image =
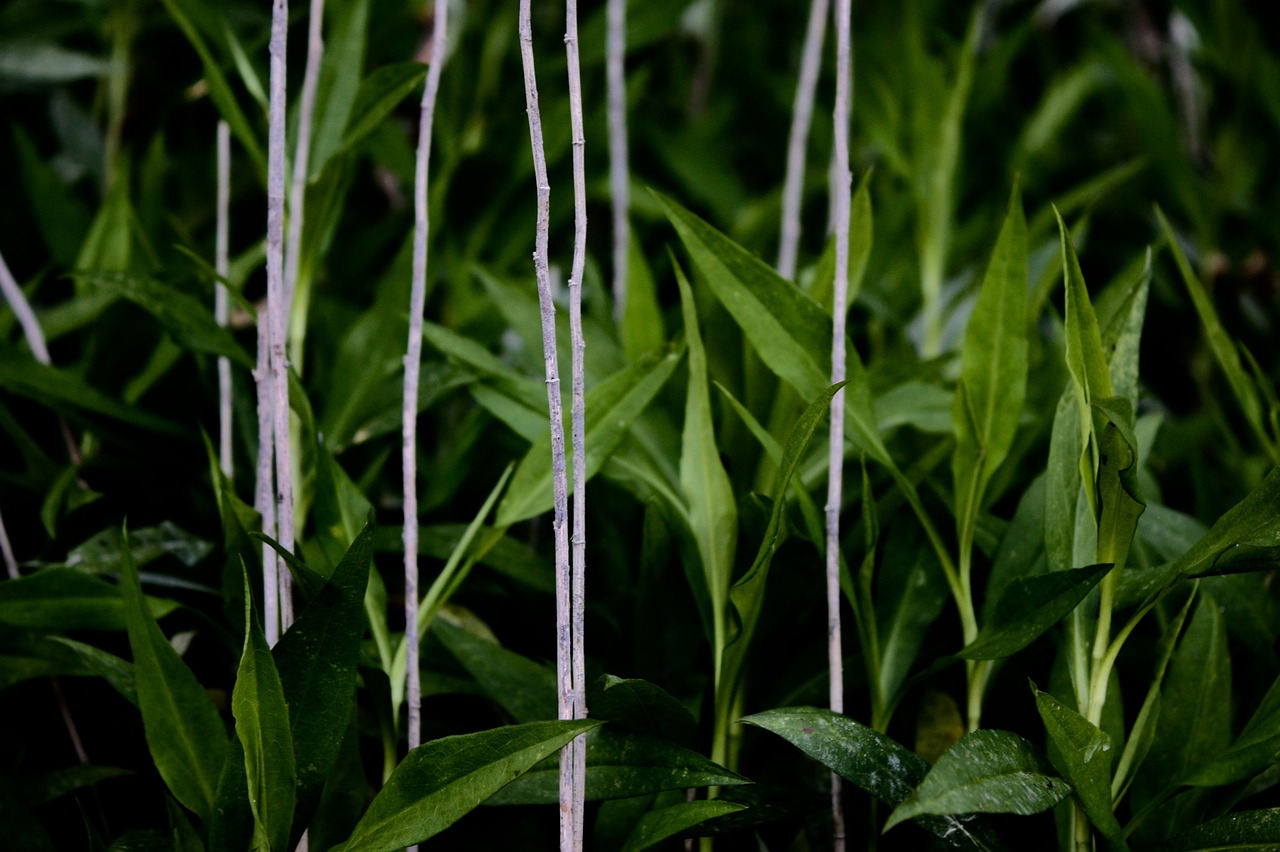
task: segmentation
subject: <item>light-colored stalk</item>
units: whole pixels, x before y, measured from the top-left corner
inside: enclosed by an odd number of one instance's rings
[[[19,567],[8,536],[6,527],[5,527],[2,514],[0,514],[0,553],[2,553],[6,568],[7,573],[10,579],[16,579],[20,574]]]
[[[322,31],[324,0],[310,0],[307,56],[300,95],[295,149],[288,204],[288,233],[285,246],[284,287],[283,303],[285,307],[286,329],[289,327],[299,271],[306,188],[308,180],[310,146],[319,72],[324,50]]]
[[[845,381],[846,371],[845,329],[848,280],[851,176],[849,168],[850,60],[851,0],[837,0],[835,11],[837,54],[837,71],[834,125],[835,178],[831,183],[835,216],[834,226],[836,243],[833,306],[832,384]],[[826,550],[830,703],[832,711],[843,712],[843,675],[839,575],[839,526],[842,491],[844,434],[844,395],[838,391],[831,404],[828,494],[826,509]],[[845,842],[841,778],[832,773],[833,850],[844,852]]]
[[[262,535],[276,538],[275,492],[273,474],[274,455],[272,378],[269,361],[270,336],[265,304],[258,310],[257,325],[257,361],[253,374],[256,384],[258,435],[254,508],[260,513]],[[262,551],[264,635],[269,644],[274,646],[280,635],[279,600],[279,578],[284,569],[282,561],[270,546],[263,542]]]
[[[406,645],[408,748],[412,750],[421,744],[421,696],[418,630],[418,522],[416,433],[423,318],[425,301],[428,237],[429,231],[428,188],[429,166],[435,105],[445,53],[448,0],[436,0],[429,69],[421,103],[414,194],[415,224],[407,353],[404,360],[405,376],[403,395],[403,477],[404,505],[405,639]]]
[[[571,407],[572,460],[574,488],[571,589],[571,642],[573,718],[580,719],[587,717],[585,673],[585,570],[586,507],[584,338],[581,313],[582,291],[587,231],[585,152],[577,19],[577,0],[566,0],[566,29],[565,40],[568,64],[568,82],[573,160],[575,227],[574,248],[569,282],[570,308],[572,402]],[[572,811],[574,850],[583,847],[586,763],[585,734],[572,740],[573,770]]]
[[[620,323],[624,315],[626,303],[629,244],[629,161],[627,129],[627,101],[625,77],[626,28],[626,0],[609,0],[607,10],[606,76],[607,88],[608,140],[610,159],[610,177],[613,232],[613,290],[615,318]]]
[[[548,267],[550,193],[534,63],[531,11],[531,0],[521,0],[519,12],[519,36],[537,194],[537,212],[534,263],[540,304],[552,455],[553,507],[556,577],[558,711],[559,719],[572,719],[574,710],[571,653],[571,607],[570,594],[571,576],[569,552],[565,444],[556,347],[555,311]],[[572,745],[561,751],[560,834],[562,851],[575,850],[572,813],[574,778],[572,772]]]
[[[286,346],[287,311],[283,276],[283,245],[285,198],[286,59],[288,14],[287,0],[273,0],[272,28],[270,43],[270,94],[268,156],[268,206],[266,243],[268,294],[267,302],[269,341],[269,356],[276,483],[275,500],[277,539],[285,549],[294,549],[293,498]],[[281,564],[278,574],[280,630],[286,629],[292,621],[292,583],[288,570]]]
[[[220,120],[217,125],[216,142],[217,181],[216,196],[215,271],[225,280],[228,274],[229,220],[230,133],[228,123]],[[233,476],[232,433],[232,379],[229,358],[219,357],[217,364],[219,384],[219,458],[222,471],[230,482]],[[215,320],[219,326],[226,327],[229,317],[229,300],[225,283],[220,281],[215,283]]]
[[[786,173],[783,193],[780,238],[777,268],[780,275],[789,280],[794,278],[801,230],[801,205],[806,168],[806,153],[814,104],[816,86],[820,68],[829,0],[812,0],[803,48],[788,144]]]

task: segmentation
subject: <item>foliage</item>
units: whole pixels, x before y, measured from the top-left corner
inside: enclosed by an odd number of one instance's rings
[[[257,440],[252,368],[263,291],[268,3],[16,0],[0,7],[1,249],[48,338],[52,364],[37,363],[13,312],[0,309],[0,513],[22,576],[0,582],[0,810],[13,848],[294,849],[306,830],[310,849],[552,848],[560,747],[585,732],[591,848],[670,848],[699,835],[723,849],[825,848],[831,772],[846,779],[846,818],[854,848],[1011,848],[1019,836],[1064,849],[1274,848],[1280,844],[1280,610],[1271,583],[1280,555],[1280,279],[1279,42],[1261,12],[1241,3],[856,3],[851,166],[859,176],[851,227],[848,383],[831,386],[833,248],[824,226],[834,76],[826,56],[805,183],[800,271],[792,282],[771,269],[803,16],[792,0],[635,0],[627,5],[632,184],[629,298],[617,315],[610,295],[603,3],[584,4],[581,31],[590,227],[585,284],[589,721],[556,721],[547,396],[531,263],[536,200],[520,88],[515,3],[452,0],[430,188],[431,244],[419,414],[420,559],[428,591],[417,626],[403,624],[400,425],[411,255],[414,110],[430,3],[374,0],[329,4],[290,346],[298,541],[279,543],[298,587],[297,619],[272,648],[261,631],[261,521],[250,505]],[[821,493],[829,473],[825,415],[836,392],[847,407],[841,585],[852,620],[844,715],[816,708],[827,696]],[[560,8],[537,2],[535,25],[551,188],[552,267],[571,258],[571,151]],[[214,123],[233,132],[231,267],[214,273]],[[405,637],[421,638],[424,746],[404,749]],[[233,470],[224,476],[214,457],[220,356],[232,364]],[[218,287],[235,305],[228,327],[213,320]]]

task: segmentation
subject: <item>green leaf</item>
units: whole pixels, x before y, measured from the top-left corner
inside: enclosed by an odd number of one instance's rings
[[[300,613],[272,651],[289,711],[288,718],[297,768],[297,816],[303,820],[310,819],[335,761],[354,708],[357,664],[365,625],[365,593],[371,570],[373,530],[369,522],[356,537],[326,583]]]
[[[875,600],[875,620],[878,631],[880,693],[887,702],[894,703],[918,656],[925,637],[936,621],[947,598],[945,578],[931,548],[913,533],[902,536],[891,536],[886,547],[883,564],[888,567],[878,578]],[[900,540],[909,546],[897,546]]]
[[[1221,787],[1250,778],[1280,760],[1280,677],[1273,684],[1234,744],[1224,752],[1216,755],[1206,764],[1193,771],[1186,783],[1195,786]]]
[[[592,730],[586,734],[587,771],[585,797],[591,801],[634,797],[667,790],[745,784],[747,780],[707,759],[700,754],[661,738],[648,736],[610,726]],[[553,754],[496,794],[488,803],[494,805],[552,804],[559,800],[559,754]]]
[[[360,84],[340,146],[335,155],[350,150],[378,127],[406,97],[419,87],[427,73],[427,66],[416,62],[405,62],[385,65],[372,72]]]
[[[681,351],[653,352],[587,391],[585,403],[586,416],[585,431],[586,475],[589,479],[597,473],[636,420],[666,383],[681,357]],[[550,431],[544,427],[542,435],[534,442],[521,462],[507,492],[498,508],[495,525],[507,526],[550,510],[552,501]]]
[[[725,619],[738,527],[737,509],[731,484],[724,468],[716,442],[709,395],[706,354],[700,334],[692,290],[679,266],[673,262],[680,293],[688,350],[689,379],[686,399],[680,470],[680,485],[688,510],[688,519],[702,567],[702,582],[710,604],[716,692],[720,691],[724,648],[728,640]]]
[[[44,774],[31,779],[29,788],[24,791],[23,798],[33,806],[51,802],[74,791],[94,785],[101,781],[134,774],[131,770],[113,767],[83,764]]]
[[[740,721],[775,733],[856,786],[888,805],[897,805],[907,799],[926,776],[928,764],[913,752],[886,736],[845,716],[828,710],[809,707],[797,707],[772,710],[745,717]]]
[[[751,567],[728,591],[736,622],[731,628],[728,645],[725,651],[722,686],[728,695],[738,688],[747,660],[753,635],[763,609],[767,579],[774,554],[781,543],[785,527],[786,495],[791,479],[803,458],[813,435],[825,418],[832,399],[846,384],[842,382],[828,388],[816,397],[800,416],[792,428],[782,455],[771,514],[759,549]]]
[[[83,411],[99,414],[136,426],[170,434],[181,434],[182,430],[171,422],[125,404],[101,392],[70,372],[9,353],[0,353],[0,387],[13,393],[37,400],[62,413],[72,413]]]
[[[1190,267],[1176,235],[1161,209],[1157,205],[1155,212],[1183,281],[1191,298],[1217,362],[1224,373],[1235,397],[1252,429],[1274,464],[1280,464],[1280,451],[1268,437],[1263,424],[1262,408],[1257,389],[1242,365],[1239,351],[1223,327],[1207,291]]]
[[[632,235],[629,241],[627,288],[619,333],[627,360],[634,361],[663,345],[665,339],[662,315],[651,270],[645,257],[642,243]]]
[[[310,163],[310,180],[315,180],[341,145],[342,136],[359,92],[359,72],[364,62],[370,0],[357,0],[330,9],[331,19],[317,85]]]
[[[339,848],[351,852],[388,852],[419,843],[439,833],[551,753],[556,752],[578,735],[602,724],[592,720],[532,723],[437,739],[409,752],[373,801],[348,841]]]
[[[1169,839],[1167,849],[1171,852],[1221,852],[1226,849],[1235,852],[1271,852],[1280,846],[1280,807],[1262,810],[1246,811],[1229,814],[1196,826]]]
[[[549,668],[479,637],[451,623],[446,618],[438,618],[432,625],[432,631],[488,695],[518,722],[530,722],[553,718],[556,714],[556,685],[554,672]]]
[[[951,412],[957,441],[951,462],[956,496],[956,522],[962,548],[969,547],[990,478],[1007,456],[1012,445],[1026,393],[1027,371],[1027,264],[1026,225],[1018,192],[1015,186],[968,325],[962,352],[961,374]]]
[[[746,805],[720,800],[696,800],[648,812],[640,819],[623,848],[623,852],[637,852],[654,847],[665,840],[683,835],[707,821],[745,809]]]
[[[192,0],[164,0],[165,6],[200,57],[210,94],[220,114],[251,158],[259,175],[266,178],[266,158],[250,125],[231,90],[220,64],[191,20],[206,12],[192,7]],[[217,7],[213,7],[212,13],[217,13]]]
[[[139,706],[133,665],[114,655],[90,645],[61,636],[48,636],[46,641],[63,646],[77,658],[86,673],[101,677],[132,705]]]
[[[138,529],[129,533],[129,547],[134,564],[139,567],[164,556],[171,556],[187,567],[192,567],[209,555],[213,548],[212,544],[168,521],[163,521],[156,526]],[[123,545],[121,531],[110,527],[78,545],[69,552],[63,566],[89,573],[115,573],[121,569],[120,549]]]
[[[697,739],[697,723],[684,705],[658,686],[642,679],[623,679],[605,674],[594,683],[587,701],[592,717],[608,721],[615,727],[625,728],[639,733],[664,738],[681,745],[692,746]]]
[[[1124,396],[1094,401],[1095,420],[1103,423],[1102,430],[1095,436],[1099,446],[1099,464],[1097,478],[1098,521],[1097,540],[1097,559],[1120,566],[1125,566],[1138,522],[1146,507],[1138,481],[1138,443],[1133,431],[1134,415],[1130,399]]]
[[[1110,737],[1082,716],[1059,702],[1050,694],[1036,689],[1033,683],[1032,688],[1038,709],[1050,741],[1058,748],[1049,755],[1053,765],[1072,786],[1087,816],[1107,840],[1120,850],[1128,850],[1121,827],[1112,811],[1111,770],[1114,756]]]
[[[72,569],[51,568],[0,583],[0,622],[8,626],[58,631],[75,630],[123,630],[130,619],[127,601],[121,601],[119,589],[101,579]],[[178,605],[172,601],[145,597],[145,606],[149,619],[158,619],[172,612]]]
[[[966,735],[941,757],[912,795],[891,813],[885,826],[885,831],[906,820],[924,815],[954,815],[976,813],[1010,813],[1029,815],[1047,810],[1073,792],[1071,786],[1061,779],[1048,774],[1043,762],[1029,742],[1008,731],[979,730]]]
[[[1040,576],[1019,578],[1008,584],[976,638],[957,655],[961,658],[979,660],[1005,658],[1025,647],[1074,609],[1113,566],[1109,564],[1099,564],[1082,568],[1051,572]]]
[[[73,278],[88,282],[100,290],[112,293],[137,305],[152,315],[179,344],[192,351],[225,357],[248,370],[254,369],[254,361],[237,342],[230,331],[216,322],[209,307],[189,294],[150,278],[118,273],[77,273]]]
[[[137,690],[147,744],[158,771],[176,799],[207,821],[213,809],[214,794],[227,752],[227,733],[207,693],[162,633],[145,605],[136,568],[125,545],[122,549],[121,589],[130,646],[133,654]]]
[[[232,707],[237,735],[243,748],[250,805],[255,819],[255,844],[259,849],[287,849],[296,797],[295,788],[297,781],[294,750],[289,725],[289,712],[271,651],[252,611],[247,569],[244,573],[246,637],[232,696]]]
[[[816,302],[807,297],[763,262],[670,199],[655,193],[697,267],[718,299],[735,319],[769,369],[793,386],[805,400],[812,400],[828,386],[831,344],[831,319]]]

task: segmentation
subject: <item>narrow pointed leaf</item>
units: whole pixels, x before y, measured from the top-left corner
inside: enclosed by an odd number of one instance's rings
[[[693,745],[697,735],[697,723],[684,705],[660,687],[647,681],[638,679],[622,679],[607,674],[596,681],[587,701],[593,718],[608,720],[615,727],[625,728],[643,734],[664,738],[681,745]]]
[[[1108,841],[1121,850],[1128,849],[1121,827],[1112,811],[1111,768],[1115,756],[1109,736],[1082,716],[1059,702],[1049,694],[1033,687],[1036,704],[1050,741],[1056,745],[1057,751],[1049,754],[1054,767],[1071,784],[1089,819]]]
[[[103,393],[74,374],[59,368],[41,364],[33,360],[6,353],[0,355],[0,387],[15,394],[37,400],[60,412],[75,414],[86,412],[103,415],[121,422],[160,432],[179,434],[183,431],[169,421],[149,414]]]
[[[1043,762],[1029,742],[1007,731],[979,730],[965,736],[943,755],[911,796],[894,810],[886,823],[885,831],[906,820],[926,815],[957,815],[975,813],[1011,813],[1031,815],[1048,809],[1072,793],[1071,785],[1049,774]]]
[[[121,599],[119,589],[97,577],[69,568],[50,568],[0,583],[0,622],[8,626],[58,631],[75,630],[120,630],[126,627],[129,617],[128,602]],[[147,596],[145,608],[150,619],[158,619],[177,608],[176,602]]]
[[[126,545],[122,550],[121,590],[123,595],[126,625],[133,657],[137,691],[147,743],[156,767],[175,798],[206,821],[213,810],[214,793],[227,751],[227,732],[207,693],[159,629],[146,607],[137,572]]]
[[[532,723],[443,738],[428,743],[409,753],[371,804],[347,842],[339,848],[348,852],[388,852],[422,842],[448,827],[548,755],[554,753],[579,734],[599,726],[599,721],[583,720]]]
[[[609,725],[586,734],[587,768],[585,795],[591,801],[634,797],[667,790],[748,784],[745,778],[720,766],[698,753],[661,738],[637,733]],[[488,804],[501,805],[553,804],[559,800],[559,755],[555,753],[528,771],[490,799]]]
[[[1194,827],[1169,839],[1168,852],[1223,852],[1228,849],[1234,852],[1271,852],[1280,846],[1280,807],[1229,814]]]
[[[419,86],[426,75],[428,66],[413,62],[405,62],[385,65],[377,69],[362,81],[350,111],[350,116],[339,149],[335,154],[351,149],[376,129],[378,125],[390,115],[395,108]]]
[[[651,848],[668,839],[684,835],[704,822],[745,809],[746,805],[720,800],[696,800],[649,812],[642,817],[632,832],[622,852],[637,852]],[[697,836],[695,831],[691,836]]]
[[[957,655],[966,659],[998,659],[1009,656],[1025,647],[1069,613],[1112,568],[1112,564],[1099,564],[1083,568],[1052,572],[1039,576],[1014,580],[1006,586],[989,619],[982,627],[977,637]]]
[[[232,708],[236,723],[236,732],[243,749],[250,805],[255,819],[255,841],[260,849],[287,850],[296,797],[295,786],[297,781],[294,752],[285,697],[269,646],[252,612],[248,575],[245,571],[246,637],[232,697]]]

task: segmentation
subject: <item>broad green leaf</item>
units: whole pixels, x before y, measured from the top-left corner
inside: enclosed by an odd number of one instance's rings
[[[1059,702],[1048,693],[1038,690],[1032,685],[1036,704],[1050,741],[1058,748],[1048,754],[1054,767],[1071,784],[1089,819],[1108,841],[1120,850],[1128,850],[1123,831],[1112,810],[1111,769],[1114,756],[1110,737],[1082,716]]]
[[[88,764],[81,764],[75,766],[43,774],[30,780],[30,788],[24,792],[23,798],[33,806],[53,801],[72,792],[96,784],[101,781],[135,774],[130,770],[121,768]]]
[[[589,479],[596,474],[636,420],[665,384],[681,358],[681,351],[652,352],[586,392],[585,405],[586,415],[585,432],[586,474]],[[506,526],[551,510],[551,458],[549,430],[544,428],[543,436],[533,443],[517,470],[510,487],[498,508],[496,526]]]
[[[134,564],[139,567],[164,556],[172,557],[188,567],[192,567],[209,555],[213,548],[212,544],[168,521],[163,521],[156,526],[138,529],[129,533],[129,547]],[[73,548],[68,554],[63,566],[89,573],[114,573],[120,571],[122,539],[121,532],[113,527],[99,533]]]
[[[497,388],[524,407],[546,419],[547,400],[544,384],[520,373],[504,363],[480,344],[445,327],[426,321],[423,325],[424,340],[436,350],[488,377]]]
[[[890,535],[884,554],[885,570],[879,573],[875,598],[875,618],[878,634],[880,694],[888,703],[893,703],[915,663],[926,636],[936,621],[947,599],[947,589],[943,573],[931,548],[912,531],[906,535]]]
[[[688,510],[688,519],[702,567],[702,582],[710,604],[711,612],[716,693],[720,695],[724,648],[729,641],[725,621],[738,527],[737,508],[733,492],[717,446],[709,396],[706,355],[700,334],[692,290],[679,266],[675,265],[686,335],[689,374],[680,465],[680,485]]]
[[[422,82],[426,75],[427,66],[413,61],[385,65],[375,70],[362,80],[350,112],[349,118],[339,147],[335,154],[351,149],[377,128],[405,98],[409,96]]]
[[[335,761],[355,704],[356,671],[365,624],[366,588],[371,571],[373,530],[369,522],[356,537],[322,588],[316,593],[272,650],[289,713],[297,771],[297,816],[304,820],[310,818]]]
[[[957,655],[963,658],[976,660],[999,659],[1010,656],[1025,647],[1074,609],[1113,566],[1109,564],[1099,564],[1082,568],[1053,572],[1035,577],[1017,579],[1007,585],[976,638]]]
[[[317,178],[341,143],[343,133],[359,91],[360,70],[363,66],[370,4],[368,0],[352,2],[329,8],[331,19],[317,85],[310,163],[311,179]]]
[[[99,414],[136,426],[170,434],[181,434],[182,430],[170,421],[150,414],[116,400],[93,387],[71,372],[8,353],[0,355],[0,388],[42,402],[57,411],[70,414],[83,411]]]
[[[253,161],[257,173],[264,178],[266,174],[266,158],[257,138],[229,86],[220,63],[214,56],[193,22],[193,18],[206,13],[193,5],[192,0],[164,0],[165,6],[200,57],[211,96],[221,115]]]
[[[828,386],[831,343],[831,320],[821,307],[776,273],[773,269],[670,199],[656,195],[697,267],[718,299],[734,318],[767,366],[796,389],[805,400],[812,400]]]
[[[951,462],[956,498],[956,523],[962,549],[969,548],[990,477],[1007,456],[1012,445],[1026,392],[1028,343],[1026,334],[1027,266],[1026,226],[1018,191],[1015,186],[968,325],[962,352],[961,374],[951,412],[957,441]]]
[[[249,802],[249,791],[246,772],[244,749],[238,737],[232,736],[230,740],[226,758],[215,789],[213,811],[208,821],[209,849],[250,849],[254,831],[255,821]]]
[[[1271,852],[1280,846],[1280,808],[1231,813],[1181,832],[1169,839],[1167,849],[1171,852],[1222,852],[1227,849],[1236,852]]]
[[[1234,744],[1224,752],[1213,756],[1209,762],[1195,770],[1185,782],[1191,785],[1221,787],[1250,778],[1280,760],[1280,679],[1276,679]]]
[[[665,840],[687,834],[704,822],[745,809],[746,805],[720,800],[695,800],[649,812],[640,819],[623,848],[623,852],[637,852],[654,847]]]
[[[586,733],[587,770],[585,796],[590,801],[632,797],[666,790],[746,784],[746,779],[720,766],[698,753],[661,738],[631,732],[608,725]],[[553,754],[496,794],[488,803],[494,805],[551,804],[559,799],[559,754]]]
[[[78,280],[87,281],[100,290],[112,293],[137,305],[152,315],[179,344],[192,351],[225,357],[242,367],[252,370],[255,362],[237,342],[230,331],[216,322],[209,307],[189,294],[150,278],[117,273],[82,273],[75,276]]]
[[[133,657],[138,698],[148,747],[158,771],[176,799],[207,821],[213,809],[215,791],[227,752],[227,732],[207,693],[162,633],[145,606],[136,567],[129,557],[127,544],[122,549],[121,591],[123,596],[126,625]]]
[[[745,717],[740,721],[775,733],[856,786],[888,805],[897,805],[907,799],[929,770],[928,764],[913,752],[886,736],[845,716],[828,710],[809,707],[797,707],[772,710]]]
[[[733,690],[737,689],[748,658],[752,638],[764,606],[766,584],[773,557],[784,538],[786,495],[791,479],[805,454],[814,433],[825,419],[832,399],[845,386],[843,382],[825,389],[805,410],[792,428],[782,455],[772,511],[759,549],[751,567],[728,591],[736,624],[731,624],[727,647],[724,653],[722,688],[727,690],[724,696],[727,705]]]
[[[1108,368],[1115,394],[1120,397],[1127,398],[1135,411],[1138,405],[1140,349],[1151,278],[1151,250],[1147,250],[1143,267],[1137,278],[1113,313],[1102,332],[1103,343],[1109,350]]]
[[[1138,445],[1133,431],[1134,413],[1128,396],[1094,401],[1095,420],[1104,424],[1095,437],[1099,447],[1099,461],[1097,477],[1098,525],[1097,534],[1097,559],[1124,567],[1139,519],[1146,507],[1138,482]]]
[[[979,730],[968,734],[939,759],[913,793],[891,813],[885,826],[885,831],[906,820],[924,815],[956,815],[974,813],[1011,813],[1027,815],[1043,812],[1072,793],[1071,785],[1049,774],[1042,760],[1030,743],[1009,731]]]
[[[1221,324],[1211,298],[1204,286],[1193,272],[1176,235],[1161,209],[1157,205],[1155,212],[1184,284],[1190,296],[1216,360],[1223,371],[1235,397],[1251,427],[1274,463],[1280,464],[1280,450],[1269,439],[1263,424],[1262,408],[1257,389],[1242,365],[1239,351]]]
[[[531,722],[553,718],[556,714],[556,682],[553,670],[472,634],[441,617],[432,624],[432,631],[491,698],[518,722]]]
[[[244,573],[246,637],[232,696],[232,706],[237,735],[243,749],[250,804],[255,820],[255,846],[266,850],[287,848],[296,799],[295,788],[297,781],[294,752],[285,697],[271,651],[252,611],[247,569]]]
[[[421,842],[442,831],[547,756],[556,752],[578,735],[601,724],[592,720],[533,723],[438,739],[413,750],[399,765],[379,794],[374,799],[349,840],[339,848],[348,852],[388,852]]]
[[[64,568],[51,568],[0,583],[0,622],[8,626],[58,631],[75,630],[120,630],[125,628],[129,620],[128,602],[121,600],[119,589],[103,580],[76,570]],[[145,609],[150,619],[158,619],[176,609],[177,603],[145,596]]]
[[[658,686],[641,679],[623,679],[605,674],[595,682],[588,698],[588,704],[592,717],[609,721],[612,726],[666,739],[684,746],[693,746],[697,736],[697,723],[684,705]]]
[[[90,645],[62,636],[48,636],[45,641],[63,646],[80,661],[85,673],[101,677],[132,705],[138,707],[138,700],[135,675],[132,665],[119,657]]]

